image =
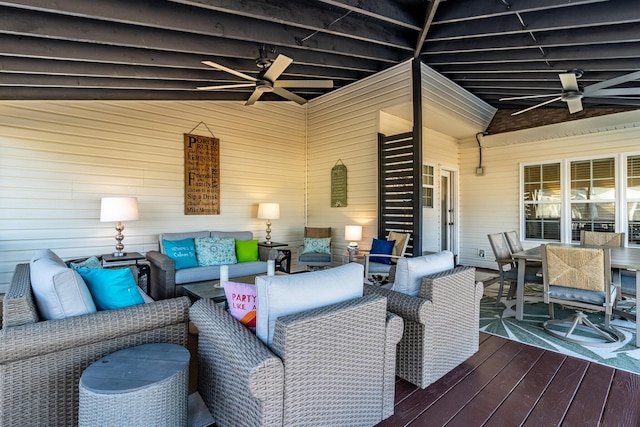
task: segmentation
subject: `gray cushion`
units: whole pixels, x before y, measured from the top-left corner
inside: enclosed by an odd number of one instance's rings
[[[399,292],[414,296],[418,295],[421,285],[424,276],[452,269],[454,268],[454,257],[452,252],[448,251],[442,251],[433,254],[411,258],[400,258],[397,262],[396,272],[394,285],[392,289]],[[371,266],[369,271],[371,273]]]
[[[96,308],[88,288],[78,272],[67,267],[65,263],[55,254],[48,249],[37,252],[30,261],[30,268],[31,284],[37,306],[42,317],[47,320],[63,318],[96,312]]]
[[[304,253],[306,254],[301,254],[299,257],[299,261],[307,263],[308,262],[332,262],[332,256],[331,254],[319,253]]]
[[[592,291],[551,285],[549,287],[549,294],[551,297],[565,300],[581,301],[587,303],[602,305],[605,301],[605,292]]]
[[[229,238],[233,238],[237,240],[253,240],[253,233],[250,231],[211,231],[211,237]]]

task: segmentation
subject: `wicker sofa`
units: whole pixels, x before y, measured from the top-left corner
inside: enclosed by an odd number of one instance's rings
[[[184,295],[181,285],[197,282],[220,279],[220,266],[210,266],[196,267],[176,270],[175,261],[165,254],[162,245],[163,239],[170,240],[180,240],[188,238],[207,237],[233,238],[239,240],[253,240],[253,235],[251,231],[197,231],[193,232],[159,234],[159,251],[148,251],[145,258],[150,262],[151,274],[149,289],[149,295],[156,300],[171,298]],[[229,265],[229,278],[267,273],[267,265],[266,258],[258,261],[238,263]]]
[[[364,294],[384,295],[387,299],[389,311],[402,317],[404,321],[404,332],[397,349],[396,375],[423,389],[433,383],[475,353],[478,349],[479,306],[483,291],[482,283],[475,283],[475,267],[457,267],[421,277],[418,295],[415,296],[373,285],[365,285]],[[397,270],[402,268],[402,263],[420,262],[422,257],[402,260],[391,275],[398,275]]]
[[[34,299],[31,287],[29,264],[17,264],[10,287],[3,301],[3,328],[0,332],[0,422],[3,427],[16,426],[73,426],[78,424],[78,385],[81,374],[91,363],[114,351],[146,343],[169,342],[186,346],[188,334],[188,310],[191,302],[185,297],[147,303],[135,306],[54,320],[41,321]]]
[[[272,344],[267,345],[218,306],[199,300],[190,308],[190,318],[199,331],[198,360],[198,389],[219,427],[233,426],[319,426],[374,425],[393,414],[394,408],[396,346],[402,334],[402,319],[386,311],[386,298],[376,295],[369,295],[283,316],[276,318]],[[304,280],[303,276],[317,274],[313,272],[295,275],[297,280]],[[362,282],[362,269],[356,279]],[[261,297],[258,289],[258,304]]]

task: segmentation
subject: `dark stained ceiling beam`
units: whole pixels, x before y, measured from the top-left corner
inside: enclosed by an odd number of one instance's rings
[[[325,54],[326,62],[339,66],[350,63],[360,70],[369,66],[371,60],[391,65],[408,56],[391,49],[351,40],[338,39],[330,35],[323,35],[323,39],[315,39],[316,45],[313,49],[296,45],[294,35],[277,28],[264,29],[265,33],[258,36],[245,24],[243,28],[245,39],[241,39],[238,32],[234,38],[225,38],[222,44],[221,36],[230,37],[225,33],[219,33],[220,37],[214,32],[211,36],[123,24],[24,10],[9,9],[0,7],[0,33],[33,36],[111,45],[203,54],[209,54],[214,50],[219,56],[242,57],[248,59],[258,57],[258,47],[263,43],[279,46],[278,53],[283,53],[293,58],[297,63],[312,63],[318,60],[317,51]],[[225,22],[220,20],[219,24],[224,28]]]
[[[425,22],[418,38],[414,52],[414,58],[419,56],[426,38],[428,32],[430,28],[434,18],[436,12],[440,3],[440,0],[430,0],[428,9],[426,17]]]
[[[403,27],[415,30],[420,32],[422,23],[418,21],[417,16],[424,16],[424,10],[420,10],[419,6],[421,2],[410,6],[413,10],[403,9],[400,2],[389,0],[361,1],[363,0],[318,0],[324,3],[333,6],[342,8],[377,20],[384,21]]]
[[[610,0],[574,0],[570,1],[564,0],[521,0],[489,1],[491,2],[472,0],[458,0],[445,2],[440,9],[438,19],[438,24],[441,25],[464,21],[483,19],[493,17],[538,11],[545,11],[548,13],[555,13],[557,8],[573,7],[595,3],[605,2]]]
[[[307,1],[304,8],[291,7],[291,3],[284,0],[273,0],[266,2],[259,0],[247,0],[240,2],[236,0],[169,0],[175,3],[183,4],[195,7],[262,21],[283,26],[306,30],[306,36],[296,38],[298,43],[304,45],[303,39],[317,32],[381,45],[397,49],[411,51],[410,37],[402,36],[408,31],[400,31],[395,27],[352,18],[346,15],[342,9],[331,8],[318,2]]]
[[[640,22],[640,8],[616,7],[614,2],[600,2],[572,7],[559,8],[553,11],[541,10],[520,15],[525,25],[524,27],[517,14],[513,14],[512,19],[506,19],[502,16],[479,19],[470,22],[464,21],[452,23],[448,25],[439,25],[434,23],[429,37],[430,41],[439,41],[480,37],[490,37],[510,35],[514,34],[533,33],[580,28],[597,27],[613,25],[636,23]]]

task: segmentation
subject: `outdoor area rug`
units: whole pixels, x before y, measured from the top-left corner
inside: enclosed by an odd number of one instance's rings
[[[549,318],[548,305],[541,302],[534,303],[526,302],[524,309],[524,319],[518,322],[515,318],[515,299],[506,300],[506,288],[499,307],[495,307],[495,298],[499,284],[495,283],[485,288],[484,296],[481,301],[480,314],[480,331],[541,348],[639,374],[640,374],[640,348],[636,347],[635,322],[624,320],[614,316],[611,325],[624,336],[624,341],[617,346],[605,347],[585,346],[556,338],[545,332],[541,325]],[[567,309],[555,304],[555,319],[561,319],[569,317],[574,313],[574,309]],[[594,323],[603,324],[604,314],[600,313],[588,314],[589,319]]]

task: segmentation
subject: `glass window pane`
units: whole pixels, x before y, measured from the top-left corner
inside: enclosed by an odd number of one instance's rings
[[[577,161],[571,163],[571,181],[578,180],[583,180],[587,179],[587,180],[591,178],[591,166],[590,161]]]
[[[592,174],[594,179],[611,178],[615,176],[615,162],[613,158],[607,159],[597,159],[592,161],[592,166],[593,170]]]

